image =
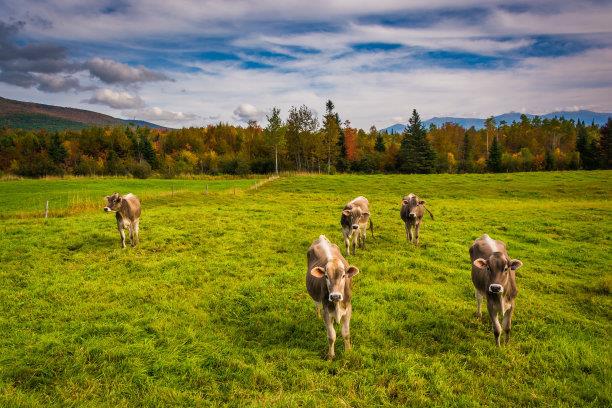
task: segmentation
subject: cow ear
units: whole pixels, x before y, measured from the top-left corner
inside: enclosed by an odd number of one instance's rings
[[[516,259],[514,259],[509,262],[510,267],[512,270],[516,270],[522,266],[523,264],[520,260]]]
[[[362,215],[365,215],[370,216],[370,213],[368,212],[363,212]]]
[[[357,267],[353,266],[349,266],[346,272],[347,277],[351,278],[357,274],[359,273],[359,269]]]
[[[317,278],[321,278],[325,276],[325,270],[321,267],[315,267],[310,270],[310,274],[315,277]]]
[[[105,198],[107,201],[110,197],[111,196],[105,196]]]
[[[405,199],[402,200],[402,205],[408,205],[409,203],[409,201]]]
[[[342,213],[343,215],[348,216],[350,215],[350,211],[348,210],[343,210]]]
[[[418,202],[419,205],[423,205],[427,202],[423,200],[422,200]]]
[[[479,258],[473,261],[473,265],[480,269],[483,269],[487,267],[488,266],[488,262],[482,258]]]

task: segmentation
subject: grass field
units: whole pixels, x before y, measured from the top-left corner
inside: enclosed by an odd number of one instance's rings
[[[415,406],[438,405],[469,406],[610,406],[612,402],[612,319],[610,235],[612,231],[611,172],[563,172],[494,175],[368,176],[286,176],[255,189],[246,189],[254,180],[227,180],[208,195],[202,194],[202,181],[172,195],[167,181],[118,179],[54,181],[36,180],[0,182],[0,198],[4,213],[0,228],[0,406],[221,406]],[[345,203],[361,193],[370,199],[376,239],[348,260],[362,271],[354,278],[352,331],[353,351],[345,352],[339,335],[334,362],[324,360],[327,342],[324,328],[305,289],[306,249],[320,233],[340,244],[339,212]],[[518,294],[511,344],[497,349],[488,319],[476,320],[468,247],[483,232],[506,242],[511,256],[524,261],[517,274]],[[139,247],[120,250],[114,216],[102,213],[102,196],[116,191],[144,193]],[[419,249],[407,244],[399,214],[401,196],[410,192],[419,193],[436,217],[424,220]],[[40,219],[39,204],[29,204],[30,194],[36,203],[53,193],[66,197],[77,194],[100,198],[99,205],[78,207],[60,217]]]

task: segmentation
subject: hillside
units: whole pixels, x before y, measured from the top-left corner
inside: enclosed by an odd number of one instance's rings
[[[133,124],[137,126],[144,126],[152,128],[162,128],[161,126],[148,122],[137,120],[125,120],[96,112],[81,109],[19,101],[9,99],[0,97],[0,127],[20,128],[28,130],[44,128],[50,130],[73,129],[77,130],[91,125],[106,126]]]

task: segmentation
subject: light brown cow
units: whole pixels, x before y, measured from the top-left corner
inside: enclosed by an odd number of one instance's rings
[[[315,303],[315,309],[318,317],[321,317],[321,307],[323,311],[323,317],[327,331],[328,343],[327,359],[333,359],[335,355],[335,347],[336,333],[334,327],[334,321],[342,325],[341,331],[346,350],[351,349],[350,332],[350,321],[352,314],[351,295],[352,278],[360,271],[354,266],[350,266],[336,245],[333,244],[322,234],[318,239],[314,241],[308,250],[307,255],[308,267],[306,277],[306,286],[309,294]]]
[[[116,212],[117,227],[119,231],[121,239],[121,244],[122,248],[125,248],[125,236],[124,229],[129,229],[131,245],[133,247],[138,244],[139,234],[139,219],[141,212],[141,207],[139,199],[134,195],[130,193],[124,196],[120,196],[119,193],[114,193],[113,195],[105,197],[107,201],[107,206],[103,208],[105,212]]]
[[[515,278],[515,271],[523,265],[519,259],[510,259],[503,241],[494,240],[485,233],[483,236],[475,240],[469,251],[472,262],[472,280],[474,285],[477,304],[477,317],[482,317],[481,310],[482,299],[486,297],[487,301],[487,309],[492,323],[496,345],[499,347],[502,324],[505,334],[505,342],[509,342],[512,318],[515,307],[515,299],[518,293]],[[503,322],[500,326],[498,314],[502,314]]]
[[[365,197],[359,196],[345,205],[340,220],[348,257],[351,253],[350,249],[352,245],[354,255],[357,244],[360,248],[365,249],[366,235],[368,220],[372,234],[374,238],[373,225],[370,217],[369,202]]]
[[[405,224],[407,240],[412,243],[413,241],[417,246],[419,243],[419,236],[422,219],[424,214],[424,210],[428,212],[432,220],[434,219],[433,214],[424,206],[425,201],[418,199],[420,198],[411,192],[409,195],[404,197],[402,201],[402,206],[400,211],[400,215]],[[414,230],[414,236],[413,233],[413,228]]]

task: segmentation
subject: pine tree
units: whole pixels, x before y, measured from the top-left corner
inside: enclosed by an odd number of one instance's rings
[[[612,135],[612,118],[608,118],[607,123],[601,127],[600,132],[600,148],[601,168],[606,169],[612,169],[612,146],[610,142]]]
[[[547,148],[545,152],[544,162],[545,170],[550,171],[554,170],[555,168],[555,158],[553,154],[552,149],[548,148]]]
[[[58,132],[55,132],[52,136],[49,145],[48,149],[48,153],[51,158],[55,164],[63,164],[68,156],[68,153],[66,149],[63,145],[60,139]]]
[[[499,142],[497,137],[494,137],[492,141],[491,146],[489,152],[489,156],[487,160],[487,167],[490,172],[495,172],[497,173],[502,171],[502,147]]]
[[[139,140],[139,148],[142,153],[142,157],[153,169],[157,169],[159,164],[156,152],[151,143],[151,142],[147,136],[148,131],[147,129],[146,133],[141,133]]]
[[[385,151],[385,146],[384,139],[381,133],[379,131],[376,137],[376,139],[374,149],[378,152],[384,153]]]
[[[459,171],[465,173],[471,172],[472,168],[473,156],[473,150],[472,143],[469,136],[467,132],[464,134],[464,138],[462,150],[462,155],[459,167]]]
[[[416,109],[415,108],[409,121],[409,126],[404,130],[398,157],[398,170],[403,173],[416,173],[425,174],[432,173],[435,169],[436,154],[427,138],[426,130],[423,127]]]
[[[280,117],[280,109],[275,106],[272,110],[271,115],[267,116],[268,125],[265,130],[265,134],[268,141],[270,143],[274,146],[275,158],[275,171],[277,175],[279,171],[278,166],[278,150],[279,146],[283,144],[284,140],[284,130],[282,126],[282,120]]]
[[[596,142],[597,141],[589,142],[587,130],[583,122],[578,121],[576,128],[577,130],[576,149],[580,155],[580,160],[583,168],[587,170],[591,170],[597,168],[598,161],[597,157],[597,153],[599,149]]]
[[[346,147],[344,130],[339,126],[340,122],[340,119],[337,113],[335,115],[339,128],[339,134],[337,146],[338,146],[338,157],[336,163],[336,167],[338,171],[342,172],[346,171],[348,166],[347,151]]]

